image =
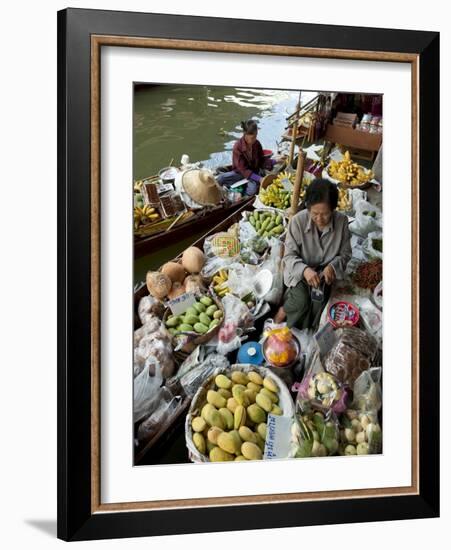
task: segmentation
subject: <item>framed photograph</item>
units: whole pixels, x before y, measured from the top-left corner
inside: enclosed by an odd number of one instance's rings
[[[430,32],[75,9],[58,12],[58,359],[58,538],[80,540],[436,517],[439,513],[439,33]]]

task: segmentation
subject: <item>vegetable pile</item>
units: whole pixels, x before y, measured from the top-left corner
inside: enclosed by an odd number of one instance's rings
[[[382,279],[382,271],[383,267],[382,260],[377,259],[372,261],[363,263],[359,265],[355,272],[353,276],[353,281],[358,287],[366,289],[370,289],[372,292],[378,284]]]

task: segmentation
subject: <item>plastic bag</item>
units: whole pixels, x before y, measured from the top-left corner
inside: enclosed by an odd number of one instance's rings
[[[166,336],[166,331],[158,330],[158,331],[145,335],[140,341],[139,345],[134,351],[134,364],[141,366],[150,361],[150,369],[154,368],[154,364],[158,364],[159,368],[165,378],[171,376],[174,369],[173,352],[171,341]]]
[[[273,275],[273,280],[271,288],[264,296],[263,300],[273,305],[279,305],[283,296],[284,287],[283,282],[282,255],[282,243],[277,239],[273,238],[270,240],[271,246],[269,258],[261,265],[261,269],[269,269]]]
[[[152,296],[148,295],[141,298],[138,307],[138,315],[141,322],[144,325],[155,317],[162,317],[164,311],[164,307],[162,303]]]
[[[248,308],[245,303],[235,296],[229,294],[224,297],[222,301],[224,308],[224,321],[223,325],[219,331],[217,338],[218,338],[217,349],[218,353],[225,355],[230,352],[240,347],[241,341],[240,337],[243,333],[242,328],[247,328],[253,325],[253,319]]]
[[[253,293],[254,289],[254,280],[256,272],[255,268],[247,265],[235,264],[229,268],[227,285],[231,293],[240,298],[243,298],[248,295]]]
[[[382,227],[382,217],[380,209],[366,201],[362,200],[358,202],[355,211],[355,220],[349,224],[349,230],[353,233],[365,238],[367,237],[370,232],[379,231]]]
[[[325,371],[320,360],[318,349],[311,357],[310,361],[307,365],[306,372],[301,383],[295,383],[292,387],[292,391],[298,392],[296,401],[301,410],[307,407],[306,401],[310,402],[310,406],[321,411],[326,411],[329,409],[336,413],[342,412],[346,409],[349,398],[349,391],[348,387],[342,384],[331,374]]]
[[[137,435],[138,441],[146,441],[151,439],[161,428],[163,424],[167,423],[178,410],[182,403],[182,396],[173,396],[167,388],[163,387],[160,395],[160,399],[156,408],[148,418],[146,419],[139,425]]]
[[[229,367],[230,363],[226,357],[217,353],[212,353],[206,357],[204,361],[195,368],[187,372],[180,380],[180,382],[187,396],[191,397],[194,396],[200,386],[209,378],[214,374],[217,369],[225,369]]]
[[[134,379],[133,389],[134,393],[134,411],[133,409],[134,422],[138,421],[147,415],[151,414],[156,407],[157,407],[161,392],[161,386],[163,379],[162,372],[157,363],[154,369],[150,368],[150,363],[146,363],[146,365],[140,373]]]
[[[291,430],[292,454],[293,458],[321,457],[335,455],[339,448],[339,425],[336,415],[330,410],[325,413],[317,411],[308,406],[303,410],[298,410]]]
[[[355,327],[350,328],[344,328],[336,330],[337,341],[331,350],[326,356],[324,360],[324,366],[326,371],[332,374],[343,384],[349,385],[352,389],[356,380],[363,371],[369,369],[377,351],[377,343],[374,338],[365,332]]]
[[[134,347],[138,347],[141,339],[149,334],[159,331],[163,326],[160,319],[154,315],[150,314],[146,314],[146,320],[145,324],[134,331]]]
[[[354,296],[354,302],[359,308],[361,322],[366,331],[370,333],[377,341],[379,346],[382,344],[383,331],[382,314],[379,308],[368,298],[360,296]]]
[[[239,259],[240,249],[240,243],[238,237],[232,232],[224,232],[220,233],[217,233],[205,239],[203,247],[205,256],[205,263],[201,271],[201,276],[207,279],[210,278],[221,269],[225,269],[231,264]]]
[[[377,417],[377,413],[373,412],[359,412],[350,408],[341,416],[340,431],[340,438],[339,455],[356,455],[378,454],[382,452],[382,431]]]
[[[382,392],[381,385],[382,367],[374,367],[364,372],[356,379],[354,386],[354,396],[351,408],[363,412],[367,412],[369,411],[376,412],[380,410],[382,406]]]
[[[383,255],[382,249],[383,243],[382,233],[377,231],[369,233],[367,238],[362,245],[362,249],[368,259],[375,259],[373,258],[382,259]]]

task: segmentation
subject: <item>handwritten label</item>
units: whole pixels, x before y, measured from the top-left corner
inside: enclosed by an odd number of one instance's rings
[[[264,454],[264,459],[280,459],[289,457],[290,447],[290,438],[286,435],[290,433],[292,421],[291,417],[268,414],[267,423],[267,431]]]
[[[196,302],[196,298],[194,293],[188,292],[190,293],[185,293],[172,300],[168,301],[168,305],[173,315],[179,315],[183,313]]]

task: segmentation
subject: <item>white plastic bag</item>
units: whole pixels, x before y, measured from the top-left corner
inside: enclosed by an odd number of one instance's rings
[[[133,409],[134,423],[153,412],[157,406],[160,398],[161,386],[163,378],[161,370],[158,364],[152,369],[150,362],[146,362],[144,369],[138,375],[134,380],[133,391],[134,389],[134,411]],[[151,373],[153,369],[153,376]]]
[[[349,230],[353,233],[365,238],[373,231],[380,231],[382,227],[382,215],[380,209],[374,206],[370,203],[364,200],[358,202],[356,207],[355,220],[349,224]]]
[[[372,259],[376,258],[379,259],[383,259],[383,252],[376,247],[376,242],[380,241],[381,246],[379,247],[382,249],[383,237],[381,232],[377,231],[368,234],[367,238],[362,245],[363,250],[368,259]]]

